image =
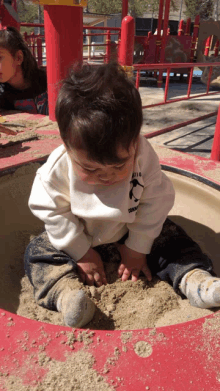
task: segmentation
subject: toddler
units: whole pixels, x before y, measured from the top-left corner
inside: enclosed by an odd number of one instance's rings
[[[75,280],[79,279],[82,283],[99,287],[107,282],[100,249],[109,243],[114,243],[121,259],[118,269],[118,275],[123,282],[130,278],[135,283],[142,272],[150,282],[153,274],[172,285],[175,290],[189,299],[192,305],[203,308],[220,306],[220,279],[213,277],[212,261],[202,252],[200,248],[182,229],[167,218],[168,213],[174,204],[174,190],[171,182],[161,170],[158,158],[150,144],[140,133],[142,122],[142,105],[139,93],[119,65],[113,63],[97,66],[75,66],[64,81],[60,90],[56,106],[56,116],[63,144],[53,151],[44,165],[38,169],[29,200],[29,206],[34,215],[45,223],[45,231],[30,242],[25,253],[25,270],[34,289],[34,295],[38,304],[48,309],[62,312],[65,325],[72,327],[83,327],[93,318],[95,306],[82,289],[75,289]]]

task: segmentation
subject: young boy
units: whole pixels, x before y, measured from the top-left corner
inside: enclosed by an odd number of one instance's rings
[[[45,232],[30,242],[25,254],[25,270],[34,288],[34,296],[39,305],[49,309],[62,312],[65,324],[71,327],[82,327],[92,319],[95,309],[94,305],[81,288],[75,289],[75,282],[79,277],[83,284],[100,286],[107,283],[102,260],[99,251],[103,244],[115,243],[120,253],[121,261],[117,272],[123,283],[129,278],[136,282],[141,271],[150,282],[152,274],[172,284],[175,290],[187,297],[192,305],[204,308],[220,306],[220,279],[213,277],[212,263],[195,242],[178,226],[170,221],[167,216],[174,203],[174,190],[170,181],[161,170],[158,158],[150,144],[140,133],[142,122],[142,106],[139,93],[120,67],[116,63],[95,67],[85,65],[72,70],[68,78],[64,81],[58,97],[56,108],[56,117],[64,144],[53,151],[45,164],[38,171],[32,188],[29,204],[31,211],[45,223]]]

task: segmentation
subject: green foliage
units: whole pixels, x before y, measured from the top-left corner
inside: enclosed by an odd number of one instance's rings
[[[119,13],[121,12],[122,4],[122,0],[110,0],[112,1],[106,0],[88,0],[88,4],[89,10],[90,12],[94,12],[100,14],[112,14]]]
[[[103,14],[110,14],[121,13],[122,11],[122,0],[88,0],[89,11],[98,13]],[[157,14],[159,9],[159,0],[130,0],[129,3],[129,9],[130,13],[134,16],[142,16],[144,13],[149,12],[154,13],[152,14]],[[171,9],[177,12],[177,8],[175,4],[175,0],[171,0]]]
[[[19,18],[21,22],[35,23],[34,22],[37,18],[38,20],[39,14],[39,6],[31,1],[17,0],[17,9]],[[31,32],[34,32],[34,28],[30,27],[21,27],[20,31],[22,34],[26,31],[29,35]],[[41,23],[43,23],[43,8],[41,5]]]
[[[212,16],[214,4],[213,5],[213,0],[185,0],[185,2],[186,8],[187,8],[185,13],[187,17],[191,17],[191,19],[195,19],[196,14],[197,15],[200,15],[201,20],[205,20],[210,18]]]

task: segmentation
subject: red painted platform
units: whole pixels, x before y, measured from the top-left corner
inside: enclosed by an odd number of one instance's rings
[[[54,362],[61,363],[65,361],[80,350],[93,356],[94,360],[93,369],[104,378],[105,382],[116,389],[122,391],[142,391],[146,390],[159,391],[216,391],[220,389],[220,353],[219,349],[220,339],[220,313],[196,320],[174,326],[168,326],[160,328],[130,331],[87,331],[79,329],[73,330],[69,328],[51,325],[26,319],[1,310],[0,315],[0,332],[1,336],[0,345],[0,390],[4,390],[3,386],[13,376],[24,385],[35,386],[44,382],[50,369],[50,363]],[[42,367],[39,357],[40,352],[44,354],[44,361],[48,360],[48,364]],[[77,341],[70,343],[72,333]],[[99,390],[98,385],[93,390]],[[65,371],[62,376],[65,378]]]
[[[1,134],[0,143],[0,172],[15,167],[28,163],[33,162],[40,160],[44,160],[54,149],[62,143],[62,140],[60,138],[58,128],[53,130],[49,130],[47,125],[46,127],[44,123],[46,117],[39,114],[35,115],[24,113],[14,113],[16,114],[4,115],[8,122],[9,121],[19,123],[25,121],[34,121],[38,122],[39,126],[41,122],[43,127],[39,127],[33,131],[39,136],[39,138],[39,139],[30,136],[30,140],[24,141],[19,141],[16,135],[11,142],[13,136],[6,136],[5,134]],[[33,130],[31,126],[27,126],[27,128],[23,131],[19,132],[19,136],[27,135],[27,139],[29,136],[29,132]],[[40,138],[41,136],[45,136],[45,138]],[[15,127],[12,129],[16,129]]]

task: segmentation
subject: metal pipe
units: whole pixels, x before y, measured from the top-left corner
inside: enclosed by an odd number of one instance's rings
[[[161,45],[160,58],[160,62],[162,62],[163,63],[165,59],[165,51],[167,36],[167,32],[169,20],[169,13],[171,0],[166,0],[165,5],[164,21],[163,26],[163,33]],[[162,71],[159,72],[158,81],[158,87],[161,87],[162,81]]]
[[[191,22],[191,18],[188,18],[186,22],[185,36],[186,35],[190,35]]]
[[[130,16],[126,16],[123,20],[122,22],[121,33],[121,40],[119,50],[119,63],[130,73],[131,73],[131,69],[133,65],[134,42],[134,18]],[[129,67],[129,69],[127,68],[125,67]]]
[[[207,94],[208,94],[211,81],[211,77],[213,69],[214,68],[210,67],[208,79],[207,84]]]
[[[157,38],[156,42],[155,59],[155,63],[159,62],[159,58],[161,46],[161,30],[163,14],[164,2],[164,0],[160,0],[159,7],[158,19],[157,26]]]
[[[178,32],[178,36],[184,35],[184,21],[185,20],[181,19],[179,25]]]
[[[142,106],[142,109],[144,109],[152,107],[161,106],[161,105],[173,103],[182,101],[187,100],[194,99],[199,97],[203,97],[209,95],[207,96],[219,94],[219,92],[215,92],[211,93],[209,91],[208,95],[207,93],[196,95],[190,96],[189,98],[187,97],[175,99],[169,100],[164,103],[165,102],[161,102],[154,104],[150,105]]]
[[[120,19],[124,20],[122,19],[127,16],[128,12],[128,0],[122,0],[122,18]]]
[[[206,56],[210,55],[209,54],[210,45],[211,45],[212,36],[209,36],[206,40],[204,54]]]
[[[216,124],[214,137],[211,154],[211,159],[213,160],[220,161],[220,107],[219,105],[217,120]]]
[[[192,83],[193,75],[193,68],[191,68],[190,71],[189,77],[189,81],[187,93],[187,98],[191,97],[190,96]]]
[[[164,99],[164,103],[166,103],[167,99],[168,91],[169,87],[170,71],[172,70],[168,69],[167,72],[166,81],[165,88]]]
[[[212,63],[214,62],[199,63],[201,62],[195,63],[167,63],[147,64],[133,64],[134,69],[144,70],[153,69],[170,69],[175,68],[179,69],[184,67],[186,68],[199,67],[215,67],[220,66],[220,60],[219,62]]]
[[[200,21],[200,17],[198,14],[195,18],[195,20],[194,24],[192,40],[191,45],[191,52],[190,59],[193,63],[194,57],[194,52],[197,38],[198,38],[199,25]]]
[[[140,81],[140,71],[137,71],[136,80],[136,89],[138,90],[139,89]]]
[[[110,32],[108,29],[107,33],[106,44],[106,53],[105,62],[108,63],[110,62],[111,52],[111,45]]]
[[[152,138],[159,135],[170,132],[171,131],[188,125],[211,117],[217,115],[218,112],[216,111],[211,113],[210,113],[203,116],[199,117],[171,126],[159,130],[151,133],[144,134],[144,137],[148,138]],[[220,136],[219,137],[219,143],[220,141]],[[219,129],[220,127],[220,122],[219,124]],[[218,134],[220,135],[220,133]],[[219,151],[220,153],[220,150]]]

